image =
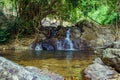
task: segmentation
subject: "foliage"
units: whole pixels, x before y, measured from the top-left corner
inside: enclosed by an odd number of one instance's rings
[[[18,27],[19,28],[20,28],[18,32],[22,34],[32,34],[34,32],[38,33],[40,32],[39,30],[41,26],[41,20],[46,17],[46,16],[50,14],[54,14],[55,12],[53,8],[54,5],[57,5],[55,4],[57,0],[48,0],[44,1],[40,0],[18,0],[18,16],[16,24]]]
[[[9,34],[10,34],[7,29],[0,29],[0,43],[6,42],[8,39]]]
[[[88,13],[89,18],[90,17],[97,22],[101,24],[107,24],[111,22],[111,20],[112,20],[116,17],[116,13],[112,11],[109,10],[111,9],[107,6],[104,5],[100,7],[95,11],[94,10]]]
[[[103,25],[110,24],[115,24],[116,22],[120,22],[120,1],[118,0],[0,0],[0,9],[6,7],[10,7],[10,9],[11,9],[17,13],[16,19],[12,21],[9,22],[9,30],[15,34],[22,36],[34,34],[32,33],[38,33],[40,32],[41,24],[41,20],[44,18],[49,16],[50,17],[56,18],[62,21],[62,20],[67,21],[74,23],[75,23],[82,19],[82,18],[94,20],[96,22]],[[2,33],[1,31],[1,34],[4,34],[4,29]]]
[[[8,30],[7,19],[4,14],[3,14],[1,10],[0,11],[0,43],[6,42],[8,39],[9,34],[10,34]]]
[[[99,1],[100,0],[80,0],[79,3],[80,8],[81,10],[84,14],[84,16],[87,16],[89,12],[93,11],[94,9],[94,11],[98,9],[97,8],[101,5]]]

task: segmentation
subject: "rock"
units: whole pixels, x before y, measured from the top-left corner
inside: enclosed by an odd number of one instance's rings
[[[73,39],[74,48],[78,50],[81,50],[81,39],[77,38],[79,39]]]
[[[120,75],[119,73],[118,73],[113,69],[112,68],[102,64],[101,63],[100,65],[101,61],[99,57],[98,59],[97,57],[97,63],[96,60],[94,61],[95,63],[88,66],[84,71],[84,72],[86,75],[84,76],[87,78],[92,78],[90,79],[93,80],[112,80],[113,79],[115,75]],[[115,80],[118,80],[116,79],[120,78],[120,76],[116,77]],[[99,64],[98,60],[100,60],[100,62]],[[87,76],[88,77],[86,77],[86,76]],[[88,79],[89,80],[91,80],[89,79]],[[87,80],[87,79],[86,79],[86,80]]]
[[[71,33],[73,38],[76,39],[80,38],[81,34],[80,30],[78,28],[74,28]]]
[[[83,27],[84,31],[81,36],[82,39],[85,40],[90,40],[88,41],[95,40],[97,38],[97,34],[95,33],[96,32],[87,27]]]
[[[38,38],[39,36],[39,41],[42,41],[46,39],[46,36],[45,35],[41,33],[42,34],[39,34]]]
[[[57,30],[56,29],[58,28],[52,27],[50,29],[49,35],[50,33],[49,38],[52,38],[56,36],[57,34]]]
[[[92,46],[96,47],[95,46],[97,47],[95,48],[104,48],[111,47],[111,46],[113,43],[115,39],[114,36],[109,28],[100,28],[99,30],[98,28],[97,34],[97,38],[93,40],[90,41]]]
[[[120,49],[117,49],[109,48],[105,50],[104,50],[102,54],[103,62],[108,65],[114,68],[119,72],[120,72]]]
[[[0,48],[1,51],[8,50],[15,50],[15,47],[14,47],[10,45],[1,45]]]
[[[91,80],[90,76],[86,75],[84,76],[85,80]]]
[[[119,52],[120,54],[120,49],[107,48],[107,49],[103,51],[102,56],[103,54],[103,58],[113,58],[120,57],[120,56]]]
[[[14,43],[13,47],[14,47],[15,50],[29,50],[31,48],[28,46],[24,46],[18,43]]]
[[[85,20],[78,22],[76,25],[80,30],[82,34],[81,36],[81,40],[89,41],[90,42],[90,46],[91,46],[95,49],[99,48],[103,48],[110,47],[113,43],[115,41],[115,37],[112,32],[111,28],[107,27],[105,27],[92,23],[94,22],[90,22],[88,21]]]
[[[43,70],[41,73],[41,70],[37,68],[33,68],[29,67],[28,69],[28,67],[26,68],[21,66],[17,64],[2,57],[0,57],[0,80],[64,80],[63,77],[58,75],[54,73],[50,74],[50,72],[46,72],[46,74]]]
[[[120,39],[117,39],[114,43],[113,48],[119,49],[120,47]]]
[[[114,44],[113,48],[115,48],[119,49],[120,47],[120,42],[116,42],[118,41],[114,42]]]
[[[55,19],[52,19],[48,17],[46,18],[45,18],[41,21],[42,25],[42,26],[46,27],[49,26],[56,27],[60,25],[60,21]]]
[[[104,64],[100,58],[98,57],[99,58],[94,58],[96,59],[92,62],[94,63],[98,63],[102,65],[104,65]]]
[[[31,48],[34,49],[35,49],[35,48],[38,44],[42,44],[41,45],[43,50],[69,50],[71,48],[73,50],[93,50],[89,45],[89,41],[83,40],[81,40],[81,33],[79,29],[80,28],[75,27],[71,28],[65,28],[61,26],[60,26],[56,28],[55,27],[47,28],[49,27],[43,28],[42,27],[42,31],[47,31],[49,32],[47,33],[45,32],[46,34],[46,38],[44,34],[42,34],[44,32],[41,32],[41,35],[40,33],[39,35],[32,45]],[[67,30],[69,30],[68,34],[67,31]]]
[[[64,78],[63,77],[59,75],[54,73],[47,70],[41,70],[35,67],[29,66],[26,67],[27,70],[36,74],[42,74],[48,76],[54,80],[64,80]]]
[[[43,50],[55,50],[55,48],[51,41],[47,40],[43,42],[42,41],[42,46]]]

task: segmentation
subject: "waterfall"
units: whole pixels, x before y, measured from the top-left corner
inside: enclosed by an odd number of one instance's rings
[[[58,40],[56,44],[57,44],[57,50],[75,50],[71,39],[70,40],[71,32],[70,34],[70,30],[69,28],[66,32],[66,36],[64,40],[65,41]]]
[[[70,40],[71,32],[70,34],[70,30],[69,28],[66,32],[66,36],[64,41],[63,46],[65,50],[74,50],[73,44],[71,38]]]
[[[61,39],[60,41],[59,39],[57,42],[57,50],[63,50],[62,43]]]
[[[41,44],[37,44],[35,48],[35,50],[42,50],[42,48]]]

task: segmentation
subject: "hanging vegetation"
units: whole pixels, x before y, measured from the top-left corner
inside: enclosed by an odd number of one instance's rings
[[[93,21],[102,25],[111,24],[116,25],[116,30],[119,26],[118,24],[120,21],[120,1],[118,0],[97,0],[0,0],[0,9],[3,13],[8,19],[9,29],[10,30],[12,34],[16,34],[17,37],[29,35],[36,33],[38,33],[37,34],[41,32],[40,29],[41,27],[42,29],[41,20],[47,17],[51,17],[56,18],[62,21],[62,20],[72,22],[70,23],[75,23],[79,21],[80,20],[84,19],[89,20],[93,20]],[[6,16],[5,10],[6,10],[8,14]],[[10,13],[13,16],[9,16]],[[10,10],[12,11],[9,11]]]

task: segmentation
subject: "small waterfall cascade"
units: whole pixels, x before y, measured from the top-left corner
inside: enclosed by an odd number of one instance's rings
[[[38,50],[36,51],[41,50],[42,50],[42,48],[41,44],[37,44],[35,48],[35,50]]]
[[[71,39],[70,40],[71,32],[70,34],[70,30],[69,28],[66,32],[66,36],[64,40],[65,41],[58,40],[56,44],[57,44],[57,50],[75,50]]]
[[[71,35],[70,31],[72,30],[68,29],[66,32],[66,36],[63,44],[63,48],[67,50],[74,50],[73,44],[71,39],[70,38]]]
[[[62,43],[61,39],[60,41],[59,39],[57,42],[57,50],[63,50]]]

